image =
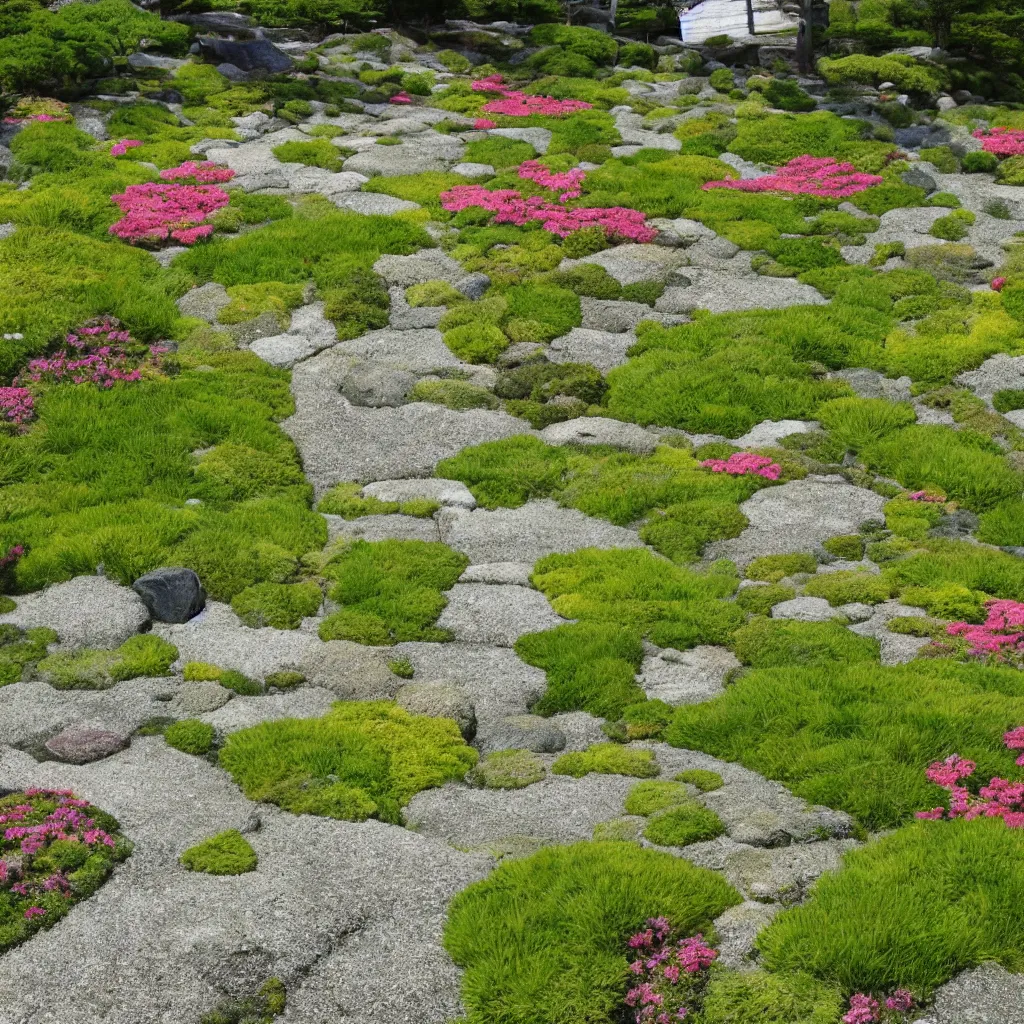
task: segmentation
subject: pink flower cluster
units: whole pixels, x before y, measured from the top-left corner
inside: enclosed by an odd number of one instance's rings
[[[1008,828],[1024,828],[1024,782],[1011,782],[998,777],[992,778],[988,784],[979,788],[978,796],[973,796],[961,782],[972,775],[976,767],[975,763],[954,754],[942,761],[932,763],[926,771],[926,778],[947,790],[950,795],[950,806],[948,810],[941,806],[915,813],[918,819],[933,820],[961,818],[968,820],[981,816],[1002,818]],[[1004,744],[1011,750],[1024,750],[1024,725],[1003,734]],[[1024,753],[1015,760],[1018,765],[1024,766]]]
[[[405,104],[411,104],[412,100],[408,93],[403,91],[391,97],[389,101],[392,104],[404,105]]]
[[[943,496],[930,493],[923,490],[908,493],[907,498],[912,501],[931,503],[942,503],[946,500]]]
[[[122,139],[114,144],[111,148],[110,155],[116,157],[125,155],[128,149],[137,148],[143,144],[140,140],[128,139]]]
[[[914,1009],[915,1001],[912,993],[904,989],[898,989],[885,1000],[885,1013],[881,1008],[879,1002],[870,996],[862,993],[857,993],[850,997],[849,1011],[840,1019],[845,1024],[874,1024],[881,1021],[905,1021],[904,1015]]]
[[[10,573],[18,562],[24,555],[26,550],[23,545],[18,544],[10,547],[4,555],[0,556],[0,581],[5,573]]]
[[[473,82],[471,88],[478,92],[491,92],[499,94],[503,99],[488,102],[482,108],[483,112],[515,117],[524,117],[536,114],[551,116],[560,116],[582,110],[592,108],[592,104],[578,100],[559,100],[552,97],[533,96],[505,87],[500,73]]]
[[[962,637],[970,647],[970,654],[980,657],[993,656],[1000,660],[1006,660],[1008,656],[1019,652],[1024,654],[1024,604],[1007,599],[986,601],[987,617],[982,625],[963,622],[953,622],[946,629],[948,635]]]
[[[23,387],[0,387],[0,422],[5,421],[19,427],[28,422],[34,414],[34,403],[33,398],[29,390]]]
[[[111,197],[126,215],[109,228],[111,233],[133,244],[138,242],[157,243],[171,239],[185,245],[190,245],[212,233],[214,226],[202,223],[212,214],[229,203],[229,195],[213,185],[189,185],[154,183],[129,185],[124,192]]]
[[[990,284],[991,290],[998,292],[1002,290],[1006,283],[1006,278],[1001,276],[993,278]]]
[[[159,172],[159,177],[165,181],[174,181],[187,180],[199,185],[216,184],[224,183],[232,179],[236,171],[209,161],[204,161],[197,163],[193,161],[187,161],[177,167],[166,169]]]
[[[709,967],[719,954],[706,944],[701,934],[674,941],[670,924],[664,917],[648,919],[644,930],[633,935],[628,941],[628,947],[639,955],[629,966],[629,972],[638,979],[627,992],[623,1003],[633,1013],[634,1024],[669,1024],[686,1019],[691,1010],[695,1010],[706,985]]]
[[[33,121],[40,122],[51,122],[65,120],[65,118],[45,113],[40,113],[21,118],[19,117],[5,117],[2,123],[9,124],[25,124]]]
[[[782,472],[782,468],[770,458],[747,452],[741,452],[730,455],[727,460],[715,459],[704,460],[700,465],[717,473],[724,472],[732,476],[754,475],[763,477],[770,480],[778,480]]]
[[[980,129],[973,132],[973,136],[982,141],[983,150],[1001,157],[1024,155],[1024,130],[1019,130],[996,126],[989,129]]]
[[[64,347],[52,355],[30,361],[27,367],[15,380],[15,384],[23,387],[30,384],[93,383],[108,388],[120,381],[131,382],[141,379],[142,374],[141,363],[148,357],[155,357],[165,352],[165,348],[139,346],[115,318],[101,318],[89,322],[66,336]]]
[[[541,221],[543,229],[562,238],[578,230],[595,225],[603,227],[609,237],[647,243],[655,238],[656,232],[646,226],[644,214],[639,211],[619,207],[603,208],[567,208],[538,197],[524,198],[517,190],[490,190],[478,185],[456,186],[440,196],[444,209],[455,212],[471,207],[480,207],[494,214],[494,223],[509,223],[521,226],[531,221]]]
[[[533,181],[544,188],[560,192],[559,201],[563,202],[580,197],[582,190],[582,184],[587,173],[579,168],[572,169],[566,172],[553,172],[536,160],[527,160],[518,168],[518,175],[521,179]]]
[[[479,130],[489,130],[497,127],[497,123],[492,120],[484,118],[477,118],[474,123],[474,129]]]
[[[710,181],[704,184],[703,189],[723,188],[748,192],[783,192],[791,194],[806,194],[824,198],[846,198],[883,182],[882,176],[857,172],[853,165],[839,162],[829,156],[820,158],[804,155],[793,159],[774,174],[759,178],[746,180],[736,179]]]

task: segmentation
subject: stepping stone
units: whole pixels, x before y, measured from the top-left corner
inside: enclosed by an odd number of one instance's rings
[[[499,562],[471,565],[465,570],[459,580],[460,583],[502,584],[531,587],[532,566],[526,563],[514,562]]]
[[[378,274],[390,285],[395,285],[405,288],[415,284],[436,280],[443,280],[452,283],[465,277],[466,273],[462,265],[439,249],[426,249],[411,255],[383,255],[374,263],[374,271]]]
[[[457,506],[471,509],[476,506],[476,500],[466,485],[459,481],[436,478],[417,479],[383,480],[366,485],[362,491],[363,496],[376,498],[382,501],[399,502],[421,499],[431,500],[443,505]]]
[[[918,1024],[1019,1024],[1024,1021],[1024,976],[1008,973],[1002,966],[994,962],[987,962],[976,968],[961,973],[935,991],[932,1006],[927,1019],[922,1019]]]
[[[437,621],[438,628],[451,630],[456,640],[460,642],[512,647],[520,636],[553,628],[567,621],[553,612],[546,598],[540,592],[514,585],[494,585],[456,584],[447,594],[448,604]]]
[[[775,421],[767,420],[755,426],[745,434],[731,442],[741,448],[769,447],[775,445],[783,438],[796,434],[811,433],[820,427],[815,421],[786,420]]]
[[[690,286],[669,286],[655,304],[655,310],[670,313],[689,313],[699,309],[716,313],[762,309],[781,309],[796,305],[827,305],[825,297],[813,287],[788,278],[776,278],[753,275],[743,277],[696,269],[689,269],[683,272],[691,282]]]
[[[58,760],[75,765],[82,765],[108,757],[126,748],[129,743],[129,737],[113,731],[81,725],[72,725],[46,742],[45,749]]]
[[[838,608],[833,608],[828,601],[822,598],[804,596],[781,602],[773,606],[771,613],[772,619],[784,619],[805,622],[825,622],[830,621],[842,614]]]
[[[567,553],[588,547],[607,548],[631,548],[644,546],[636,532],[586,515],[578,510],[563,508],[550,499],[529,502],[516,509],[477,510],[443,509],[437,516],[442,541],[451,547],[468,555],[472,563],[511,561],[533,564],[539,559],[553,553]]]
[[[303,686],[288,692],[249,697],[237,696],[217,709],[213,709],[202,716],[202,720],[213,726],[221,733],[226,734],[266,722],[288,718],[303,719],[323,717],[337,701],[337,696],[328,689],[309,686]]]
[[[41,591],[19,596],[16,609],[0,616],[0,624],[11,624],[22,628],[49,627],[57,631],[59,638],[59,650],[71,651],[86,647],[115,648],[137,633],[150,617],[149,611],[139,596],[130,588],[121,586],[101,576],[79,576],[69,581],[52,585]]]
[[[610,275],[623,285],[649,281],[665,281],[674,270],[686,264],[686,254],[679,249],[651,244],[627,243],[603,251],[593,255],[574,260],[564,259],[560,265],[560,270],[568,270],[581,265],[593,264],[605,268]]]
[[[698,646],[688,651],[664,650],[657,655],[644,657],[638,680],[649,700],[661,700],[674,706],[704,702],[712,699],[724,692],[724,679],[730,671],[740,668],[740,663],[728,649],[711,646]]]
[[[616,447],[637,454],[651,454],[657,446],[658,438],[637,425],[604,417],[581,417],[549,425],[541,431],[540,436],[547,444],[602,445]]]
[[[627,352],[637,341],[634,334],[576,327],[572,329],[569,333],[553,340],[549,345],[548,358],[553,363],[590,363],[603,372],[610,370],[627,362]]]
[[[758,933],[772,921],[781,908],[779,904],[748,900],[730,908],[712,922],[719,940],[716,947],[719,951],[718,962],[721,966],[736,969],[749,968],[753,959],[752,955]]]
[[[348,520],[336,515],[323,514],[328,526],[328,541],[332,542],[342,537],[354,540],[373,542],[388,540],[413,540],[435,542],[439,539],[438,527],[433,519],[396,514],[371,515]]]

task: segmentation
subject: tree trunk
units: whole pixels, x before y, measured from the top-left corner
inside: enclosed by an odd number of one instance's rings
[[[610,10],[611,22],[611,26],[614,30],[616,24],[617,10],[619,0],[611,0]]]

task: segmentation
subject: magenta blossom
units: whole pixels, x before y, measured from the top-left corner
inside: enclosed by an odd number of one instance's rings
[[[518,168],[518,175],[521,179],[533,181],[544,188],[560,192],[559,201],[564,203],[581,195],[582,185],[586,172],[577,168],[562,173],[553,172],[536,160],[527,160]]]
[[[503,99],[488,102],[482,108],[483,112],[515,117],[522,117],[538,114],[550,116],[559,116],[581,110],[592,108],[592,104],[577,100],[558,100],[552,97],[533,96],[505,87],[501,74],[497,74],[473,82],[471,87],[474,91],[498,93]]]
[[[140,147],[143,143],[139,140],[129,139],[123,139],[113,144],[111,148],[110,155],[116,157],[125,155],[128,149]]]
[[[993,291],[1000,292],[1006,284],[1006,278],[1001,276],[992,279],[990,286]]]
[[[824,198],[845,198],[882,183],[883,177],[858,172],[850,163],[841,163],[830,157],[821,158],[805,155],[793,159],[774,174],[755,179],[734,179],[710,181],[704,184],[703,189],[723,188],[747,192],[781,192],[793,194],[807,194]]]
[[[19,427],[31,420],[34,414],[34,401],[30,391],[23,387],[0,387],[0,422],[6,421]]]
[[[980,129],[973,132],[973,136],[982,141],[982,147],[984,151],[992,153],[1000,157],[1008,157],[1024,155],[1024,130],[1011,129],[1006,127],[997,126],[987,129]]]
[[[197,163],[193,161],[187,161],[177,167],[166,169],[159,172],[159,177],[165,181],[178,181],[186,179],[200,185],[225,183],[235,177],[235,171],[209,161],[204,161]]]
[[[477,118],[474,123],[474,129],[479,130],[489,130],[497,127],[497,123],[492,120],[484,118]]]
[[[148,183],[128,186],[124,192],[111,197],[126,215],[110,227],[109,232],[131,243],[143,242],[156,243],[173,240],[189,245],[213,232],[212,226],[202,223],[212,214],[230,202],[230,195],[212,185],[190,185]],[[163,170],[162,176],[190,167],[186,164],[169,172]],[[202,174],[202,168],[191,166]]]
[[[730,455],[727,460],[715,459],[704,460],[700,465],[717,473],[723,472],[733,476],[754,475],[763,477],[770,480],[778,480],[783,469],[770,458],[747,452],[740,452]]]
[[[403,91],[390,98],[389,103],[394,104],[403,105],[412,103],[411,97],[407,92]]]

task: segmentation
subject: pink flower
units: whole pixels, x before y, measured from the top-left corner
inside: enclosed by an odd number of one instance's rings
[[[934,783],[945,788],[953,787],[962,778],[969,777],[974,771],[976,767],[975,762],[960,758],[955,753],[942,762],[934,762],[926,771],[926,777]]]
[[[1000,292],[1006,284],[1006,278],[1001,276],[992,279],[990,286],[993,291]]]
[[[1001,157],[1024,155],[1024,131],[997,126],[987,129],[980,129],[973,132],[975,138],[982,140],[983,150]]]
[[[971,654],[981,657],[993,656],[1004,661],[1007,653],[1018,652],[1024,640],[1024,604],[1007,599],[987,601],[985,605],[988,613],[985,623],[980,625],[961,622],[950,623],[946,631],[949,636],[962,636],[968,643]]]
[[[205,230],[195,231],[207,217],[230,202],[230,196],[215,186],[202,184],[190,185],[148,183],[127,186],[124,193],[112,195],[113,200],[126,215],[110,227],[110,233],[132,243],[143,241],[153,243],[173,239],[189,245],[212,232],[212,226],[204,225]],[[186,176],[207,178],[214,174],[227,173],[229,178],[234,172],[211,164],[202,166],[187,163],[178,168],[161,172],[161,176],[171,177],[188,169]],[[214,168],[216,172],[204,170],[204,166]]]
[[[404,91],[403,91],[391,97],[389,102],[392,104],[410,104],[412,101],[411,97]]]
[[[183,179],[191,179],[197,184],[211,184],[227,182],[235,176],[234,170],[221,166],[209,161],[204,161],[197,163],[193,161],[187,161],[178,167],[163,170],[159,172],[159,177],[166,181],[175,181]]]
[[[43,907],[33,906],[26,909],[24,913],[24,919],[31,920],[37,917],[43,916],[47,913]]]
[[[23,387],[0,387],[0,421],[6,420],[17,426],[21,426],[30,420],[34,414],[34,401],[30,391]]]
[[[125,155],[128,149],[140,147],[143,143],[139,140],[123,139],[113,145],[110,151],[111,155],[117,157]]]
[[[845,1024],[870,1024],[879,1020],[878,1011],[879,1003],[868,995],[858,993],[850,997],[850,1010],[840,1019]]]
[[[897,989],[891,996],[887,998],[885,1004],[888,1009],[898,1012],[908,1012],[914,1007],[914,999],[911,993],[904,989]]]
[[[478,118],[474,123],[474,129],[479,130],[487,130],[497,127],[497,123],[492,120],[484,118]]]
[[[530,96],[518,91],[510,89],[502,84],[503,80],[500,73],[471,83],[473,91],[498,93],[503,99],[488,102],[482,108],[483,112],[515,117],[522,117],[538,114],[550,116],[559,116],[581,110],[592,108],[592,104],[577,100],[558,100],[551,97]]]
[[[795,194],[807,194],[825,198],[845,198],[882,183],[883,177],[857,172],[853,165],[839,162],[830,157],[819,158],[805,155],[793,159],[773,175],[747,180],[736,179],[711,181],[704,184],[703,189],[723,188],[748,192],[765,192],[774,191]]]
[[[735,476],[752,475],[760,476],[770,480],[777,480],[782,472],[782,468],[767,457],[745,452],[732,454],[727,460],[709,459],[702,462],[701,466],[717,473],[722,472]]]
[[[546,167],[535,160],[528,160],[521,165],[518,170],[518,176],[525,180],[532,180],[544,188],[560,192],[559,201],[564,203],[581,195],[583,181],[586,175],[585,171],[578,169],[573,169],[563,173],[552,172]]]
[[[922,490],[913,492],[906,495],[909,500],[922,502],[941,503],[945,501],[944,497],[940,495],[929,494],[928,492]]]

